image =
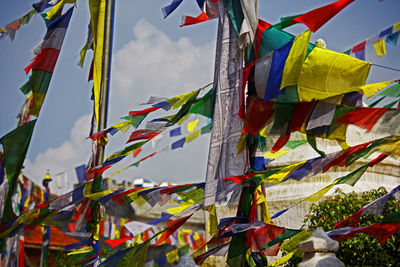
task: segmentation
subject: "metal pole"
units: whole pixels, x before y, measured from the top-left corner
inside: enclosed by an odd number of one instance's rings
[[[100,106],[98,122],[98,131],[105,130],[107,123],[108,100],[110,84],[111,62],[112,41],[113,27],[114,0],[106,0],[105,20],[104,29],[103,57],[102,60],[102,74],[99,106]],[[101,217],[100,214],[100,205],[94,202],[92,215],[93,219],[92,237],[93,243],[93,247],[96,253],[99,253],[98,235],[99,225]],[[95,166],[101,165],[104,160],[104,148],[106,144],[105,140],[100,139],[97,144],[98,147],[95,162]],[[102,177],[100,176],[94,178],[91,192],[94,193],[98,192],[102,190]]]

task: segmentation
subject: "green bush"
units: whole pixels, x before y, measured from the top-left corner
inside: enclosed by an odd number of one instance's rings
[[[313,229],[320,227],[325,230],[331,230],[335,224],[348,217],[359,210],[360,208],[387,193],[386,189],[383,187],[360,193],[350,193],[346,194],[337,188],[334,195],[327,197],[318,203],[314,203],[309,206],[309,212],[304,220],[303,229]],[[400,266],[400,232],[397,233],[391,237],[382,245],[373,237],[366,234],[360,233],[354,237],[340,243],[339,250],[335,255],[348,266]],[[365,226],[379,223],[384,216],[396,212],[400,212],[400,201],[396,200],[389,200],[386,204],[383,212],[383,216],[366,215],[361,217],[360,226]],[[302,259],[298,257],[293,257],[287,266],[296,266]]]

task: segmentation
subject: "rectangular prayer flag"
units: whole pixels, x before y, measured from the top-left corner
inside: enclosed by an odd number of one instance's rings
[[[171,144],[171,149],[173,150],[178,148],[182,148],[184,146],[186,138],[185,137],[181,139],[180,139],[175,142]]]
[[[307,30],[295,38],[292,47],[286,60],[282,76],[282,80],[280,90],[290,85],[297,85],[299,74],[300,76],[300,71],[305,59],[311,35],[311,31]]]
[[[373,44],[375,51],[379,57],[386,54],[385,41],[383,37],[382,39],[380,39],[376,42],[373,43]]]

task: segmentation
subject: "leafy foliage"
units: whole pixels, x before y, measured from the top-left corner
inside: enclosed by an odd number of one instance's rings
[[[347,194],[339,189],[336,190],[334,195],[328,197],[318,203],[314,203],[309,206],[309,212],[304,220],[303,228],[312,229],[319,227],[325,230],[331,230],[335,224],[348,217],[359,210],[360,208],[387,193],[386,189],[382,187],[381,188],[359,193],[352,192]],[[373,237],[366,234],[360,233],[356,236],[340,243],[339,251],[335,255],[348,266],[400,266],[399,258],[400,252],[400,232],[397,233],[391,237],[382,245]],[[383,212],[383,216],[379,217],[372,215],[366,215],[361,217],[360,226],[366,226],[381,222],[382,218],[388,214],[400,211],[400,201],[396,200],[389,200],[386,204]],[[296,266],[302,259],[294,256],[287,266]]]

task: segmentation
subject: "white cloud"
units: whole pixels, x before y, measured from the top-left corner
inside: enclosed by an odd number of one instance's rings
[[[113,62],[111,96],[111,116],[117,118],[131,108],[145,101],[148,97],[152,95],[169,97],[196,89],[212,81],[214,65],[214,58],[215,42],[207,43],[203,45],[196,45],[188,38],[182,37],[177,40],[172,40],[163,32],[162,32],[145,20],[141,18],[133,28],[133,35],[134,39],[117,52],[113,58]]]
[[[64,141],[60,146],[48,148],[45,152],[38,154],[34,160],[27,159],[24,164],[24,173],[36,183],[40,184],[48,168],[52,176],[53,175],[70,169],[82,164],[86,163],[89,157],[91,148],[90,140],[86,140],[91,119],[91,115],[84,115],[77,120],[71,130],[69,140]],[[70,184],[76,183],[76,177],[69,176],[71,180]]]
[[[193,44],[189,38],[184,37],[174,40],[142,18],[133,28],[133,39],[121,49],[114,54],[110,97],[108,126],[120,122],[119,118],[131,110],[145,108],[137,105],[146,101],[149,96],[153,95],[170,97],[199,88],[213,80],[215,42],[199,45]],[[187,145],[183,150],[164,153],[142,164],[138,170],[134,167],[120,175],[117,179],[131,179],[136,176],[147,177],[156,181],[189,182],[189,180],[204,180],[208,146],[208,137],[204,136],[197,141]],[[31,159],[26,159],[24,172],[39,185],[45,173],[48,168],[52,175],[69,169],[68,174],[70,181],[70,186],[76,182],[73,168],[88,161],[90,154],[91,147],[89,139],[85,141],[90,123],[90,115],[84,115],[76,121],[69,138],[58,147],[53,147]],[[110,137],[110,142],[106,150],[106,156],[123,147],[127,138],[128,132],[125,136],[120,133]],[[132,163],[132,157],[128,157],[121,164],[125,166]],[[143,152],[139,158],[153,152],[148,150]],[[120,166],[115,166],[110,171],[112,172],[118,170]],[[174,142],[168,136],[166,143]],[[159,112],[160,117],[166,115]]]

